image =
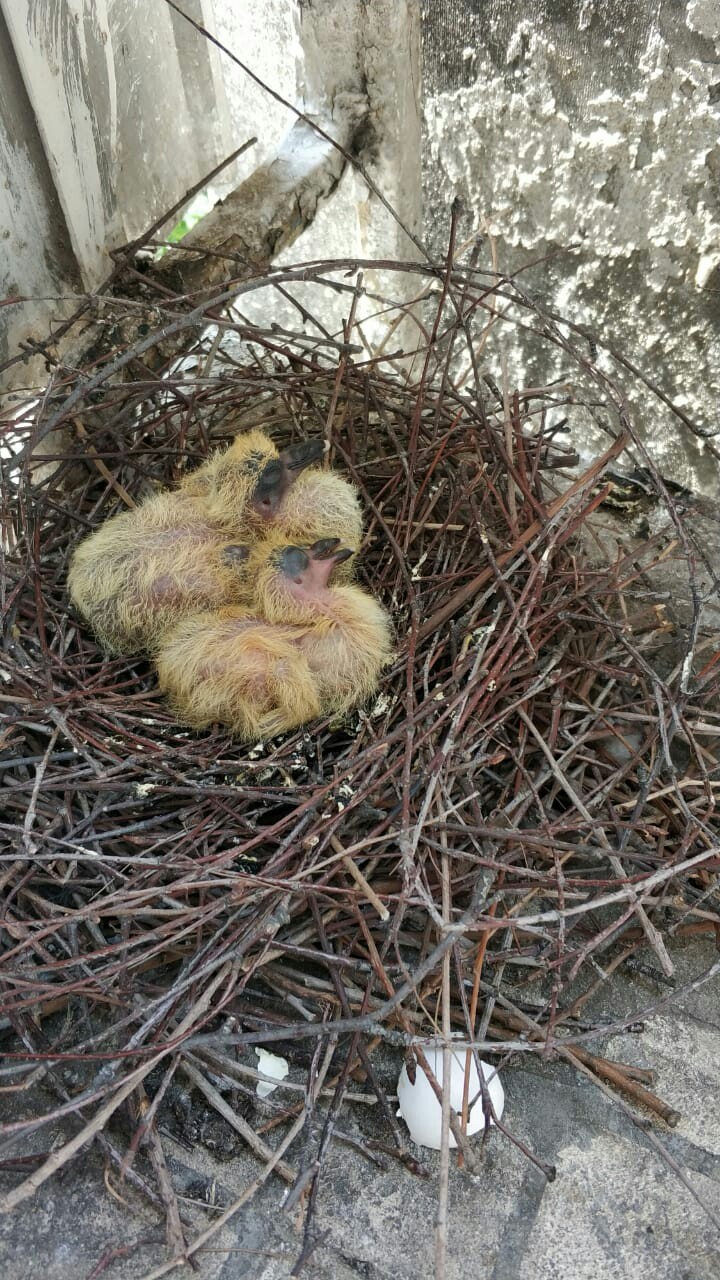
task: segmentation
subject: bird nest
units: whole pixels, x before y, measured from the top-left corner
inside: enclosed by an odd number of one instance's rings
[[[677,1118],[626,1066],[597,1057],[587,1046],[600,1031],[586,1004],[618,968],[640,953],[660,983],[672,974],[669,938],[718,928],[716,792],[717,675],[701,609],[688,501],[659,476],[633,428],[626,397],[635,374],[584,331],[549,313],[515,281],[465,267],[377,263],[417,286],[414,306],[378,299],[375,307],[405,325],[404,352],[367,350],[358,301],[370,296],[353,263],[320,263],[256,277],[197,305],[151,284],[85,302],[66,330],[77,354],[54,359],[43,394],[14,407],[4,459],[5,603],[1,698],[4,785],[2,963],[3,1083],[29,1098],[24,1117],[7,1131],[3,1156],[30,1137],[43,1154],[15,1177],[4,1207],[17,1204],[93,1139],[144,1195],[166,1207],[173,1246],[173,1191],[142,1152],[158,1143],[157,1118],[173,1077],[200,1092],[272,1170],[305,1187],[307,1171],[284,1160],[324,1086],[333,1085],[335,1116],[352,1078],[381,1101],[385,1151],[417,1169],[373,1060],[385,1041],[424,1064],[423,1043],[451,1032],[498,1065],[521,1053],[560,1057],[671,1123]],[[248,425],[263,427],[278,445],[324,433],[333,467],[357,485],[367,518],[358,578],[390,610],[398,653],[374,699],[338,720],[323,720],[274,740],[240,745],[221,731],[190,732],[172,719],[147,661],[105,657],[68,603],[65,573],[77,541],[107,518],[179,477]],[[299,280],[347,301],[348,321],[334,336],[303,300],[297,328],[250,326],[234,308],[248,292],[287,290]],[[254,1096],[255,1047],[280,1048],[306,1094],[276,1092],[262,1103]],[[516,327],[533,330],[551,378],[542,386],[516,387],[508,370]],[[635,485],[644,514],[619,519],[607,505],[620,490],[608,472],[642,466]],[[50,1155],[41,1135],[59,1115],[72,1127]],[[591,464],[578,459],[590,428],[605,440]],[[685,584],[662,597],[663,563]],[[462,1113],[450,1125],[469,1162]],[[641,393],[665,408],[646,381]],[[234,1103],[253,1099],[248,1119]]]

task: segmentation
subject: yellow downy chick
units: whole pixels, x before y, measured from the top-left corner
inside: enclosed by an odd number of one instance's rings
[[[279,453],[262,431],[252,431],[236,439],[228,450],[214,455],[176,490],[151,496],[136,509],[110,519],[76,548],[67,578],[71,599],[108,651],[116,653],[154,652],[166,629],[188,613],[243,601],[250,592],[244,542],[262,536],[277,515],[300,470],[321,458],[324,448],[322,441],[306,441]]]
[[[393,658],[389,616],[369,594],[354,585],[329,586],[330,573],[353,554],[335,538],[320,540],[307,549],[277,543],[276,536],[252,552],[250,570],[256,586],[252,610],[233,607],[187,617],[166,636],[157,656],[158,681],[181,719],[199,729],[220,722],[244,740],[268,736],[294,728],[319,715],[345,711],[374,692],[381,671]]]

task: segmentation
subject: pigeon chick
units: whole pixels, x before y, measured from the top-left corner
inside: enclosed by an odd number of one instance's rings
[[[260,430],[238,437],[226,451],[214,455],[176,489],[151,496],[136,509],[113,517],[80,543],[73,556],[68,577],[71,599],[110,653],[153,652],[165,630],[188,613],[242,601],[250,594],[245,541],[262,537],[275,519],[301,470],[323,457],[324,442],[316,440],[299,443],[280,453]]]
[[[240,739],[258,739],[288,730],[320,715],[344,712],[374,692],[381,672],[393,658],[390,622],[387,613],[369,594],[355,585],[330,585],[332,572],[351,557],[350,549],[339,546],[337,538],[320,539],[307,548],[279,543],[276,534],[250,554],[250,573],[255,585],[252,608],[233,606],[188,616],[166,635],[157,655],[158,682],[181,719],[199,729],[220,722]]]

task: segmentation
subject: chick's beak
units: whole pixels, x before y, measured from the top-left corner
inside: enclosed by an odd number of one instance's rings
[[[325,441],[321,439],[314,439],[300,442],[290,446],[279,454],[279,457],[293,479],[303,470],[309,466],[321,460],[325,453],[327,447]]]
[[[310,575],[314,583],[321,588],[327,587],[330,577],[337,566],[347,560],[355,553],[350,549],[339,545],[340,539],[321,539],[307,549],[311,567]]]
[[[311,440],[297,443],[282,451],[277,458],[270,459],[265,465],[256,483],[251,502],[256,513],[266,519],[273,519],[276,515],[287,491],[303,470],[322,458],[327,448],[323,440]]]
[[[329,558],[340,546],[341,538],[325,538],[317,541],[308,548],[308,552],[313,559],[317,560]]]
[[[348,560],[354,553],[351,549],[340,545],[342,539],[336,538],[328,538],[317,541],[308,548],[308,554],[313,561],[332,561],[332,568]]]
[[[278,558],[278,566],[281,572],[310,594],[327,588],[330,577],[336,566],[349,558],[353,553],[350,549],[339,546],[340,539],[334,538],[326,538],[318,541],[308,548],[293,546],[283,548]]]

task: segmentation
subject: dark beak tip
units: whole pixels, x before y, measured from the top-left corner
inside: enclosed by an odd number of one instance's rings
[[[308,548],[309,552],[314,559],[327,559],[340,546],[341,538],[327,538],[318,540]]]
[[[279,454],[281,460],[288,469],[293,472],[299,472],[321,459],[326,451],[326,442],[321,439],[313,439],[300,442],[290,446]]]
[[[338,565],[346,561],[352,557],[354,553],[350,548],[342,548],[333,554],[332,558],[337,565]]]

